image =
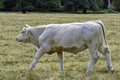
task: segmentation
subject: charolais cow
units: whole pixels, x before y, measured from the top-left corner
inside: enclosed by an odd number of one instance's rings
[[[113,71],[111,59],[110,51],[108,47],[108,45],[106,41],[105,35],[104,26],[101,20],[97,20],[95,21],[91,21],[80,23],[79,22],[73,23],[55,24],[44,25],[36,27],[30,27],[29,25],[25,25],[23,29],[22,29],[20,33],[16,38],[17,41],[19,42],[28,43],[32,44],[37,47],[38,50],[37,51],[33,61],[30,66],[29,69],[32,70],[35,66],[38,61],[45,53],[52,54],[56,52],[58,57],[58,60],[60,64],[60,72],[63,72],[64,67],[63,64],[63,52],[67,52],[76,54],[87,49],[89,50],[91,56],[91,60],[90,64],[87,69],[86,73],[88,73],[92,71],[99,57],[99,56],[98,52],[102,53],[106,58],[107,65],[109,70],[113,73]]]

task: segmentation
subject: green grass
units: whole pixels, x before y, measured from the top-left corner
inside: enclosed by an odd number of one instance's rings
[[[15,13],[0,13],[0,80],[120,80],[120,14],[76,14],[48,13],[31,13],[27,14]],[[36,50],[33,46],[26,44],[16,42],[15,39],[20,30],[22,29],[24,24],[28,24],[32,26],[43,25],[41,24],[57,23],[61,23],[78,22],[82,22],[92,20],[98,20],[96,19],[100,19],[104,22],[106,29],[106,35],[109,46],[111,50],[111,54],[113,65],[114,70],[115,70],[114,74],[111,74],[108,70],[106,66],[105,56],[101,55],[100,54],[100,58],[97,63],[95,67],[93,72],[89,75],[85,74],[87,67],[90,62],[90,57],[88,51],[88,50],[82,52],[75,55],[67,53],[64,53],[64,62],[65,70],[63,74],[59,74],[59,63],[58,65],[56,54],[50,55],[45,55],[41,58],[32,72],[29,71],[28,68],[34,57]]]

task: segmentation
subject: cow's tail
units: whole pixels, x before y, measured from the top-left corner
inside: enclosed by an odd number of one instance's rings
[[[100,19],[97,23],[101,25],[101,30],[102,28],[101,33],[102,31],[102,37],[104,38],[102,38],[105,46],[107,46],[107,43],[105,34],[105,30],[103,22],[102,22]]]

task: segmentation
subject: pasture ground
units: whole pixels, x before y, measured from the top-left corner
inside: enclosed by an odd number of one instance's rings
[[[0,13],[0,80],[120,80],[120,14],[80,14],[50,13],[30,13],[26,14],[16,13]],[[103,21],[105,25],[106,29],[105,31],[106,33],[107,41],[111,50],[111,54],[114,71],[116,71],[112,75],[108,70],[106,66],[106,62],[104,56],[100,54],[100,57],[92,73],[88,75],[85,74],[87,68],[90,62],[90,57],[88,51],[88,50],[82,52],[75,55],[70,53],[64,53],[64,62],[65,70],[63,74],[59,74],[59,63],[58,65],[56,54],[50,55],[45,55],[41,58],[32,72],[29,71],[28,68],[32,61],[34,57],[36,50],[33,46],[26,44],[16,42],[15,39],[20,30],[22,29],[24,24],[28,24],[32,26],[43,25],[41,24],[58,23],[63,23],[78,22],[82,22],[92,20],[96,20],[99,19]]]

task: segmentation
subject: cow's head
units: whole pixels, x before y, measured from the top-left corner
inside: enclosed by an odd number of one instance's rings
[[[26,24],[20,32],[20,34],[16,37],[16,41],[25,43],[29,43],[31,40],[31,39],[30,26]]]

